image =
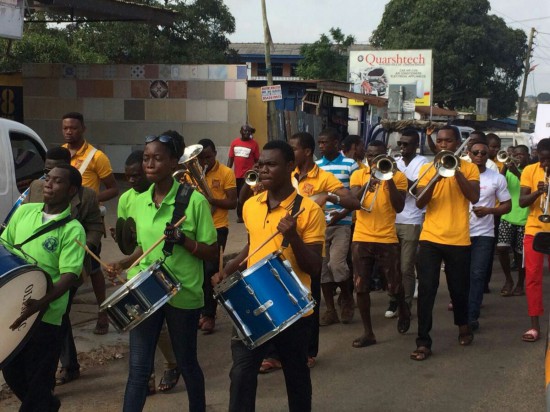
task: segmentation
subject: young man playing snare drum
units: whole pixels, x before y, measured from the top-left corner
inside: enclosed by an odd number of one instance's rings
[[[298,195],[291,182],[291,175],[295,167],[293,147],[282,141],[271,141],[264,146],[258,163],[260,178],[266,190],[250,199],[244,204],[243,213],[244,222],[249,236],[248,243],[238,255],[226,265],[222,272],[213,277],[214,285],[235,271],[246,269],[239,264],[248,257],[248,267],[280,249],[285,238],[290,245],[283,251],[283,256],[290,264],[303,284],[310,289],[311,277],[319,276],[322,264],[322,252],[325,230],[325,223],[323,211],[316,203],[307,198],[302,198],[300,207],[305,210],[295,218],[290,215]],[[271,339],[280,356],[285,378],[290,411],[306,412],[311,410],[312,391],[309,369],[307,363],[309,332],[311,313],[307,313],[299,320]],[[251,412],[255,410],[255,403],[258,371],[269,345],[261,345],[254,349],[248,349],[235,333],[231,343],[233,364],[230,374],[231,382],[229,412]],[[249,252],[254,251],[273,234],[280,232],[256,253],[250,256]]]

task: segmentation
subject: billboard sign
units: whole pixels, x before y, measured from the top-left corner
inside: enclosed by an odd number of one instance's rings
[[[353,92],[374,95],[391,99],[390,90],[390,86],[398,86],[391,89],[399,90],[399,86],[403,86],[408,90],[414,87],[415,106],[430,106],[432,102],[432,50],[367,50],[365,51],[350,51],[349,70],[349,80],[353,85]]]
[[[282,100],[282,92],[281,85],[273,85],[271,86],[265,86],[261,87],[261,97],[262,101],[267,101]]]
[[[534,141],[535,146],[541,139],[550,137],[550,104],[538,104],[537,108],[537,112],[535,124]]]
[[[17,39],[21,39],[23,34],[24,14],[24,0],[0,0],[0,38]]]

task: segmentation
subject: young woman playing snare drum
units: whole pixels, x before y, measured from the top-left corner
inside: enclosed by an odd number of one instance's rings
[[[190,411],[205,411],[205,393],[204,376],[197,359],[197,326],[203,301],[203,260],[217,259],[216,233],[207,200],[195,189],[192,194],[185,212],[186,219],[178,229],[168,223],[172,221],[177,190],[180,185],[172,178],[172,174],[178,167],[178,161],[182,154],[184,146],[183,138],[175,132],[168,132],[158,136],[150,136],[146,138],[143,160],[143,167],[148,180],[152,183],[151,188],[137,197],[133,211],[137,217],[136,224],[138,247],[133,255],[113,264],[110,273],[114,275],[127,268],[146,250],[163,235],[167,236],[166,242],[174,244],[172,254],[166,257],[163,252],[163,243],[142,259],[137,267],[128,273],[128,279],[138,275],[159,259],[164,259],[164,267],[181,285],[181,290],[166,304],[130,331],[130,365],[123,410],[127,412],[141,411],[145,404],[148,382],[154,363],[154,354],[162,324],[166,320],[176,359],[187,389]]]

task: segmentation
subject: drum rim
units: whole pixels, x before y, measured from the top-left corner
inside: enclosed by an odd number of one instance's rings
[[[44,307],[38,314],[34,322],[28,330],[24,337],[19,343],[12,351],[4,360],[0,361],[0,371],[20,352],[31,337],[35,329],[42,320],[42,317],[48,308],[49,307]],[[36,268],[38,272],[41,272],[46,280],[46,293],[50,290],[53,284],[50,276],[46,272],[36,265],[29,264],[20,267],[7,273],[11,274],[10,280],[26,272],[20,272],[19,270],[26,267],[30,266]],[[0,288],[4,286],[7,282],[6,278],[0,281]]]

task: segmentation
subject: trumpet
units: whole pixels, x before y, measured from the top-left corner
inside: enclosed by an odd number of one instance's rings
[[[423,196],[436,182],[439,177],[453,177],[458,169],[459,170],[461,158],[459,155],[472,137],[470,136],[464,141],[454,153],[447,150],[443,150],[437,153],[431,165],[424,172],[413,184],[409,189],[409,193],[417,200]],[[422,178],[430,171],[433,166],[436,171],[435,175],[433,177],[424,188],[420,194],[416,195],[415,190]]]
[[[254,169],[250,169],[244,174],[245,183],[251,187],[252,187],[256,186],[259,182],[259,173],[255,170]]]
[[[177,171],[172,174],[173,178],[179,181],[188,181],[198,188],[204,195],[210,198],[214,197],[205,179],[205,175],[207,170],[207,166],[203,169],[199,163],[198,156],[203,149],[203,145],[197,144],[186,147],[182,156],[178,162],[180,164],[185,168]]]
[[[548,168],[545,168],[545,176],[544,181],[547,186],[547,192],[541,196],[540,205],[541,211],[542,209],[542,214],[537,218],[543,223],[550,223],[549,205],[550,201],[550,178],[548,175]]]
[[[367,194],[371,188],[371,185],[375,184],[373,181],[374,178],[380,181],[384,181],[392,179],[397,169],[397,165],[395,159],[388,155],[379,155],[373,159],[372,164],[370,177],[366,185],[360,201],[361,209],[369,213],[373,210],[379,189],[380,184],[376,184],[376,187],[373,197],[369,206],[367,207],[363,207],[363,203]]]
[[[496,160],[499,162],[503,163],[507,166],[509,166],[512,164],[517,165],[516,159],[510,156],[506,150],[502,150],[497,153]]]

